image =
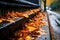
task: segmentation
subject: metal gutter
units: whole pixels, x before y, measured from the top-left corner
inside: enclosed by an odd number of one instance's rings
[[[49,16],[47,12],[46,11],[47,15],[48,23],[50,35],[50,40],[55,40],[54,35],[53,29],[50,23]]]

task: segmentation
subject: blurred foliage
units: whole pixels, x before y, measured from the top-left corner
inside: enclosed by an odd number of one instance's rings
[[[60,9],[60,0],[57,1],[52,3],[51,4],[50,6],[52,11],[53,10],[59,11]]]

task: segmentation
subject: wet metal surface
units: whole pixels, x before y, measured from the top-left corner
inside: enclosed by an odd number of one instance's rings
[[[46,35],[42,35],[42,36],[36,39],[37,40],[50,40],[50,36],[49,29],[47,26],[43,26],[45,27],[41,27],[46,31],[47,34]]]
[[[57,19],[60,19],[60,14],[56,13],[52,11],[48,11],[50,10],[46,11],[49,13],[49,17],[51,24],[51,25],[53,29],[54,35],[54,39],[56,40],[60,40],[60,32],[59,29],[60,31],[60,26],[58,26],[58,23],[60,25],[60,20]],[[57,24],[56,22],[57,20]]]

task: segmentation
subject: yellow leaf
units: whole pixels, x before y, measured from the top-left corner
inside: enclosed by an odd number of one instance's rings
[[[28,35],[25,40],[31,40],[31,36],[29,35]]]
[[[22,38],[18,38],[18,40],[25,40]]]
[[[2,22],[1,18],[0,20],[0,24]]]
[[[28,28],[30,32],[36,30],[36,28],[32,26],[28,26],[27,28]]]

